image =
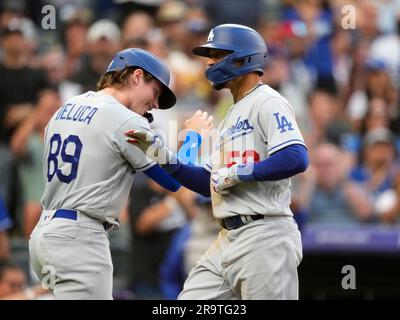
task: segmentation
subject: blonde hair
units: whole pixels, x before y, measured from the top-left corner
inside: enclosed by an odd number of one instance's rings
[[[114,86],[123,87],[126,83],[127,80],[132,73],[137,69],[139,68],[136,67],[128,67],[122,70],[110,72],[105,74],[101,76],[97,83],[97,91],[101,90],[105,88]],[[144,78],[145,82],[150,82],[153,77],[153,76],[144,70],[142,69],[144,73]]]

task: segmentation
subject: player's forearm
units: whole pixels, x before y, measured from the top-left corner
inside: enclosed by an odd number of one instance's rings
[[[205,169],[203,167],[191,165],[185,165],[179,162],[176,164],[171,164],[163,165],[163,168],[167,170],[171,175],[174,178],[181,184],[187,188],[206,197],[210,197],[210,173]]]
[[[36,122],[29,117],[28,118],[28,119],[23,122],[18,128],[13,135],[10,143],[12,152],[16,155],[22,157],[20,156],[24,156],[27,148],[27,144],[30,136],[31,136],[33,131],[35,130]]]
[[[135,224],[135,230],[138,234],[143,235],[148,234],[156,229],[161,222],[171,214],[171,209],[165,202],[164,200],[143,210]]]
[[[170,191],[175,192],[182,186],[174,179],[168,174],[157,164],[152,167],[151,168],[144,171],[143,171],[146,175],[157,183],[164,188]]]
[[[260,162],[238,166],[237,174],[240,180],[245,181],[273,181],[285,179],[302,172],[305,171],[308,165],[308,157],[307,150],[303,145],[295,144],[296,145],[291,145],[275,153],[268,158]]]

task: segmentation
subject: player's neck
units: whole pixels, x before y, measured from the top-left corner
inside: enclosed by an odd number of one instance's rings
[[[118,89],[112,87],[108,87],[98,91],[100,92],[111,96],[117,100],[120,103],[128,108],[129,108],[130,103],[129,102],[126,94],[122,91]]]
[[[238,81],[233,81],[232,85],[230,88],[232,95],[233,95],[234,103],[236,103],[243,98],[252,92],[262,83],[260,78],[258,74],[252,73],[240,78],[234,79]]]

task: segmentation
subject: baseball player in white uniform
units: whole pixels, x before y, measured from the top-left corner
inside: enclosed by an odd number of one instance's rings
[[[99,82],[97,92],[91,91],[75,97],[65,102],[49,121],[45,131],[44,174],[46,185],[42,200],[43,213],[31,236],[29,243],[30,256],[35,271],[44,285],[52,289],[56,299],[112,299],[113,267],[109,248],[108,231],[118,228],[118,216],[127,199],[133,180],[135,172],[142,171],[165,188],[175,192],[181,185],[170,176],[140,150],[127,145],[123,133],[128,129],[134,128],[145,132],[150,130],[149,121],[143,116],[153,108],[168,109],[176,103],[175,94],[168,88],[170,76],[167,66],[158,58],[149,52],[141,49],[127,49],[117,53]]]
[[[162,167],[183,185],[206,196],[211,194],[213,211],[222,228],[216,241],[201,258],[189,275],[178,299],[298,299],[298,281],[297,268],[302,258],[301,236],[289,206],[291,200],[290,177],[305,170],[308,164],[307,150],[302,136],[296,123],[292,107],[280,94],[261,81],[267,57],[267,47],[261,36],[254,29],[234,24],[223,24],[211,30],[206,44],[193,49],[193,53],[208,58],[207,78],[212,82],[215,89],[228,88],[235,100],[219,127],[219,140],[211,159],[203,167],[187,166],[172,159]],[[126,133],[129,142],[146,151],[155,138],[138,131]]]

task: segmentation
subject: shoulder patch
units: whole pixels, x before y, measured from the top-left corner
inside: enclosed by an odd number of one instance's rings
[[[279,112],[277,112],[273,114],[276,120],[278,126],[277,127],[278,131],[279,129],[281,134],[287,131],[294,131],[292,123],[287,120],[286,116],[281,116],[280,117]]]

